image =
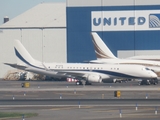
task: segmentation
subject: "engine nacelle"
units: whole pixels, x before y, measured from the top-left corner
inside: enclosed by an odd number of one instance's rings
[[[91,82],[96,82],[101,83],[102,81],[102,80],[101,76],[97,75],[89,75],[87,78],[88,81]]]

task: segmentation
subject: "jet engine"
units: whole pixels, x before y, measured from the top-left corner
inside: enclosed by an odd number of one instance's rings
[[[101,76],[97,75],[88,75],[87,80],[89,82],[96,82],[101,83],[102,81],[102,80]]]

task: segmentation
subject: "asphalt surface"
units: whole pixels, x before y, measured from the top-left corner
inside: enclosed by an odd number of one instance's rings
[[[121,119],[128,120],[159,120],[160,116],[159,110],[160,104],[160,85],[154,85],[146,86],[148,85],[139,86],[137,81],[125,83],[107,83],[93,84],[90,86],[76,86],[75,83],[62,82],[44,81],[27,81],[31,84],[29,88],[22,88],[21,85],[24,81],[0,81],[0,108],[1,112],[15,112],[28,113],[32,112],[34,113],[38,113],[38,117],[26,118],[28,120],[72,120],[116,120]],[[114,96],[114,91],[119,90],[121,91],[121,96],[118,98]],[[17,118],[11,120],[19,120]]]
[[[10,106],[8,105],[17,106],[15,105],[22,106],[76,106],[80,105],[87,106],[136,106],[136,103],[139,106],[160,106],[160,99],[17,99],[10,100],[6,99],[8,100],[0,100],[0,106]]]

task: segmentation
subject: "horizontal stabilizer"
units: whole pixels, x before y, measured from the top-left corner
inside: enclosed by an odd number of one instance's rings
[[[25,70],[25,68],[28,68],[26,66],[15,64],[7,63],[3,63],[6,65],[8,65],[14,68]]]

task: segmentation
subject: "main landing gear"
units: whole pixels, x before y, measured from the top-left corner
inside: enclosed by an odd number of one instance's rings
[[[77,80],[76,85],[91,85],[91,83],[87,81],[78,81]]]
[[[148,80],[142,80],[140,83],[140,85],[157,85],[158,83],[158,79],[150,79]]]

